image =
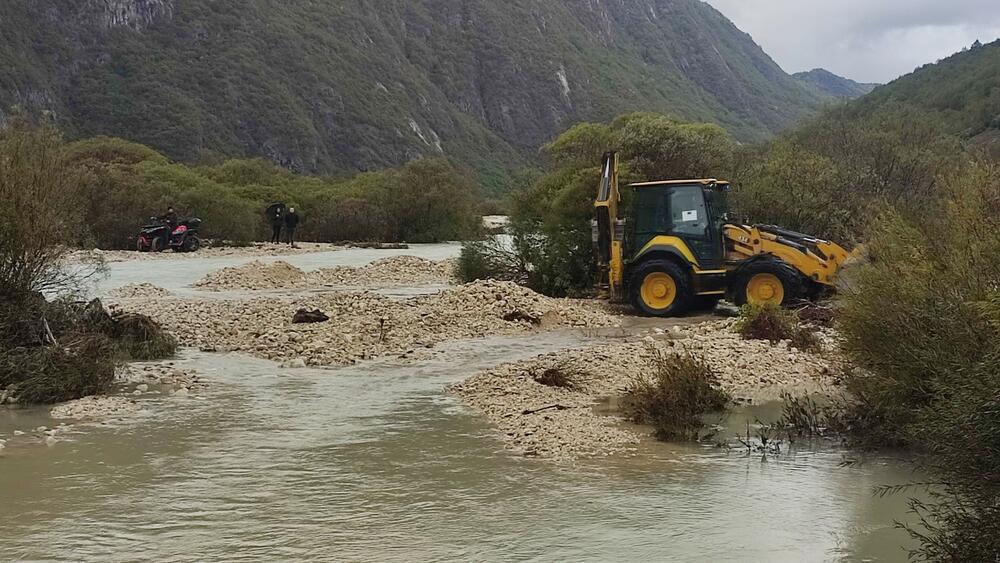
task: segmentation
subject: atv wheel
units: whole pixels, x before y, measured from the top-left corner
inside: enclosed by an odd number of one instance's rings
[[[149,251],[155,253],[162,252],[165,248],[165,243],[163,237],[156,237],[152,239],[150,244]]]
[[[660,317],[678,316],[687,312],[691,306],[692,294],[689,276],[679,265],[667,260],[650,260],[637,268],[631,279],[631,295],[633,306],[646,315]]]
[[[771,305],[784,306],[790,305],[800,300],[802,295],[804,278],[799,272],[783,261],[777,259],[757,260],[746,267],[738,276],[735,288],[735,300],[737,305],[742,306],[749,304],[759,306]]]
[[[199,238],[195,236],[191,236],[184,243],[182,248],[184,252],[192,253],[198,251],[201,247],[201,242]]]
[[[136,244],[136,250],[141,253],[144,253],[149,251],[149,247],[148,246],[144,244],[143,239],[139,238],[141,239],[137,239]]]

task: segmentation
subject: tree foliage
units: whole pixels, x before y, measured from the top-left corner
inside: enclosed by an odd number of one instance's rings
[[[995,560],[1000,553],[997,542],[969,542],[969,538],[1000,529],[1000,516],[995,507],[1000,494],[1000,321],[1000,197],[1000,170],[992,163],[981,163],[963,175],[943,180],[941,198],[923,214],[914,217],[895,211],[885,211],[874,229],[866,263],[850,275],[841,319],[845,350],[860,369],[846,380],[853,397],[846,419],[849,430],[869,443],[917,447],[927,453],[926,464],[941,481],[935,502],[915,505],[926,524],[913,532],[922,540],[922,556],[938,561]]]
[[[139,226],[152,217],[161,216],[170,205],[182,216],[203,218],[203,237],[240,243],[266,238],[263,208],[278,201],[298,207],[304,219],[300,229],[300,239],[326,242],[361,240],[428,242],[464,238],[475,231],[474,213],[480,191],[466,179],[468,175],[445,159],[415,161],[399,169],[364,174],[348,179],[296,175],[262,160],[233,160],[210,166],[191,167],[172,162],[148,147],[113,138],[93,138],[69,144],[66,148],[67,161],[84,176],[81,204],[88,223],[79,233],[90,237],[86,242],[103,249],[131,248]]]
[[[82,194],[80,188],[82,178],[78,171],[68,165],[63,143],[57,131],[48,126],[34,127],[27,123],[18,122],[0,133],[0,298],[19,298],[28,293],[59,290],[71,285],[74,275],[62,267],[62,258],[70,247],[79,242],[84,232],[81,213]]]

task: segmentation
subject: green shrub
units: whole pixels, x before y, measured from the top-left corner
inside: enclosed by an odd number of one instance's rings
[[[657,352],[654,356],[653,373],[634,378],[629,384],[620,402],[623,415],[634,423],[652,426],[658,439],[665,441],[674,440],[697,440],[699,432],[704,426],[702,418],[706,414],[724,410],[730,399],[728,395],[719,389],[717,377],[704,361],[691,356],[667,355]]]
[[[65,401],[108,391],[114,379],[117,362],[157,360],[173,356],[177,347],[176,340],[148,317],[130,314],[110,316],[97,299],[84,306],[68,300],[45,301],[40,295],[33,294],[23,298],[4,300],[0,320],[0,390],[6,390],[24,403],[48,403]]]
[[[776,305],[768,305],[760,306],[748,304],[741,309],[740,316],[734,328],[745,340],[766,340],[774,344],[787,339],[793,347],[806,351],[820,349],[820,342],[815,333],[800,325],[796,313],[784,309]]]
[[[839,324],[844,336],[844,350],[858,367],[845,381],[852,398],[841,414],[847,428],[863,444],[912,446],[923,453],[922,462],[941,484],[932,503],[914,506],[927,522],[913,533],[923,544],[918,556],[946,560],[996,560],[1000,554],[996,541],[975,541],[1000,529],[996,498],[1000,498],[1000,350],[1000,206],[1000,169],[985,162],[969,173],[944,179],[941,202],[924,214],[888,212],[881,217],[868,250],[869,260],[853,273],[850,286],[844,295]]]

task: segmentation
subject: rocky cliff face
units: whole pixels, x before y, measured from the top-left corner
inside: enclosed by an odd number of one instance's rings
[[[98,31],[80,24],[75,0],[55,0],[45,8],[30,0],[10,0],[0,5],[0,32],[8,39],[0,50],[0,108],[22,103],[24,91],[40,92],[73,135],[121,135],[153,146],[180,160],[260,155],[293,169],[312,172],[356,171],[398,164],[417,157],[445,154],[473,166],[487,182],[535,157],[537,147],[579,120],[606,120],[626,111],[659,111],[689,119],[719,122],[741,141],[763,139],[817,109],[822,98],[787,75],[747,36],[712,8],[698,0],[353,0],[87,0],[90,11],[98,17]]]

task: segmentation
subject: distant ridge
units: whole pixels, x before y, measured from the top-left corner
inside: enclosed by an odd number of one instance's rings
[[[861,83],[840,76],[821,68],[817,68],[810,71],[796,73],[792,75],[798,81],[824,95],[843,100],[851,100],[859,98],[873,91],[880,84]]]

